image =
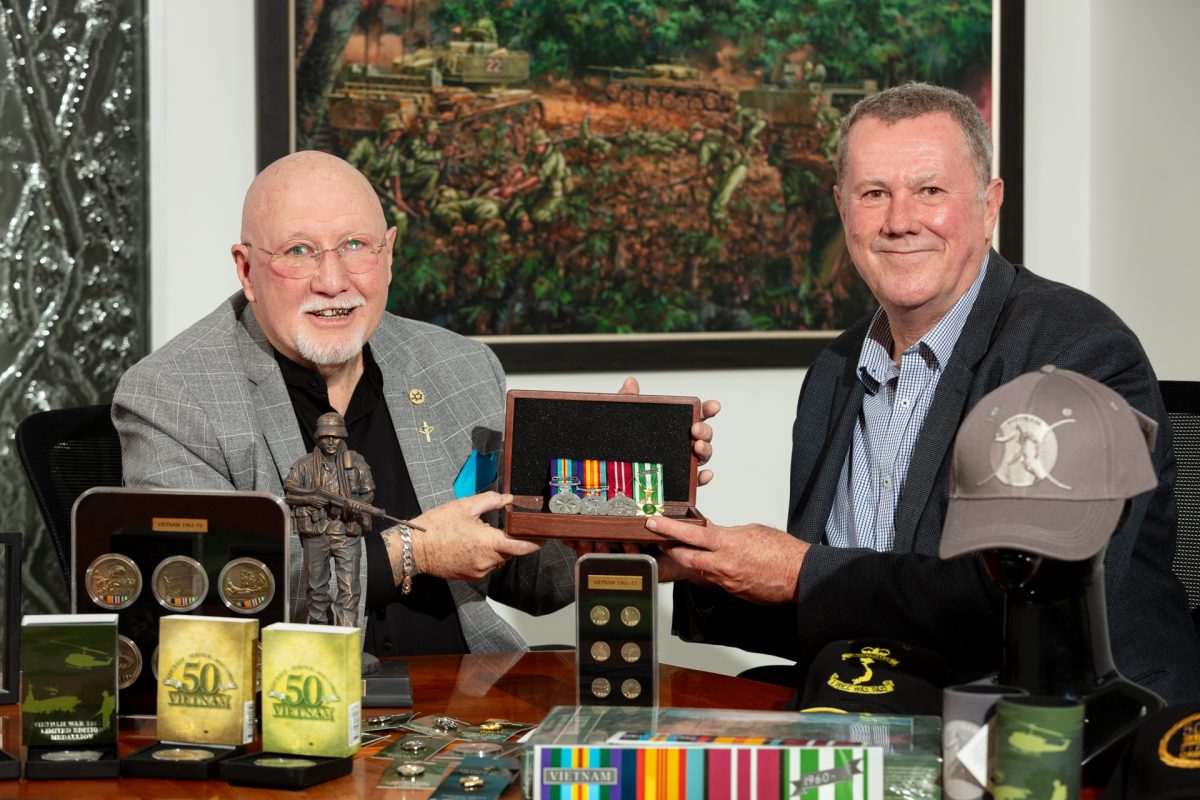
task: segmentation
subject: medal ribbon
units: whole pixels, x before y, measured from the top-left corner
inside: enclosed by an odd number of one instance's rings
[[[588,490],[607,489],[607,475],[606,462],[594,459],[587,459],[583,461],[583,477],[581,489]]]
[[[633,473],[635,492],[635,499],[645,515],[662,514],[663,510],[662,464],[655,464],[644,462],[634,462],[633,467]],[[646,509],[650,505],[653,509]]]
[[[616,461],[607,462],[608,495],[610,499],[620,494],[631,498],[632,470],[631,462]]]
[[[577,459],[555,458],[550,461],[550,485],[553,493],[558,491],[558,480],[574,477],[583,480],[583,462]],[[583,496],[578,484],[573,491],[577,496]]]

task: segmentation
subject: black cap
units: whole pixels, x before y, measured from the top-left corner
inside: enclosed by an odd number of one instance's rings
[[[812,661],[799,704],[799,710],[812,712],[827,711],[911,715],[941,715],[943,687],[961,682],[937,653],[888,639],[862,638],[836,641],[824,647]]]
[[[1168,706],[1147,717],[1135,732],[1103,795],[1105,800],[1194,800],[1200,797],[1200,700]]]

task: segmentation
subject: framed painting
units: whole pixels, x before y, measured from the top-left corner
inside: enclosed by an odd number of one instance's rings
[[[486,340],[510,372],[806,366],[837,332],[872,309],[875,303],[849,260],[832,194],[838,123],[858,98],[913,79],[956,87],[973,98],[999,134],[1001,175],[1007,182],[1000,248],[1011,259],[1020,259],[1023,0],[860,2],[618,0],[258,0],[259,166],[297,149],[320,149],[345,157],[372,180],[390,223],[398,228],[389,310]]]

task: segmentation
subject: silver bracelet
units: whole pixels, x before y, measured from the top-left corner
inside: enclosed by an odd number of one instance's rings
[[[402,554],[401,565],[402,569],[401,594],[408,595],[412,590],[412,578],[418,573],[413,556],[412,541],[412,533],[410,528],[404,525],[399,525],[402,548]]]

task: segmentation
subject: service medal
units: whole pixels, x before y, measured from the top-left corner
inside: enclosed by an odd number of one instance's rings
[[[241,614],[253,614],[270,603],[273,598],[275,590],[275,582],[271,571],[259,560],[243,556],[230,562],[221,570],[218,580],[218,592],[223,603],[232,610]]]
[[[89,596],[96,605],[108,610],[118,610],[130,606],[141,593],[143,582],[141,572],[133,560],[124,555],[113,553],[106,553],[94,559],[87,569],[85,575],[85,585]]]
[[[199,562],[187,556],[175,555],[165,559],[155,568],[152,578],[152,588],[156,599],[163,607],[176,612],[184,612],[192,610],[200,606],[206,597],[209,587],[207,574]]]

